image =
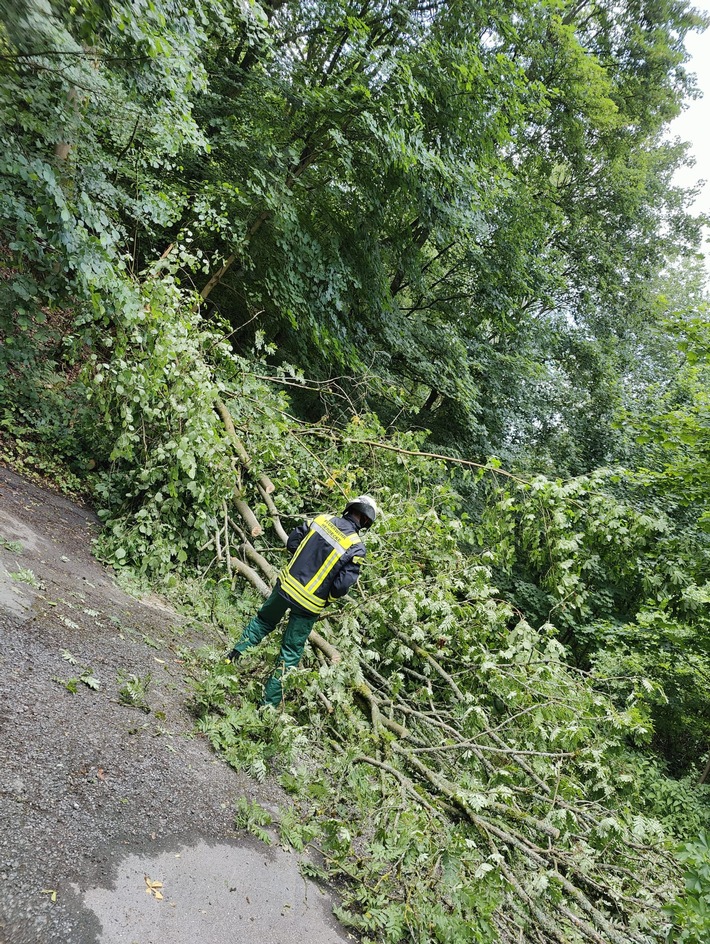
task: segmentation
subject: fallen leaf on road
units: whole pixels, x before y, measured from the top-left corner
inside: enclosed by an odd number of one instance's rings
[[[163,900],[163,895],[160,890],[163,886],[162,881],[155,881],[151,879],[146,875],[144,877],[146,885],[146,893],[158,900]]]

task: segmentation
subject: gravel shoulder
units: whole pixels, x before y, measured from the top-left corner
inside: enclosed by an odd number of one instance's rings
[[[188,693],[179,648],[207,641],[158,599],[138,601],[124,593],[90,553],[99,523],[90,510],[0,467],[0,944],[147,944],[199,940],[207,944],[248,940],[253,944],[301,942],[308,934],[313,942],[351,940],[330,914],[330,902],[320,889],[298,877],[296,857],[236,835],[233,804],[243,795],[271,808],[283,800],[276,783],[259,784],[223,765],[203,738],[195,736],[186,703]],[[119,673],[151,678],[148,713],[119,704]],[[74,694],[63,684],[82,677],[99,682],[97,691],[79,679]],[[145,878],[162,881],[161,898],[152,893]]]

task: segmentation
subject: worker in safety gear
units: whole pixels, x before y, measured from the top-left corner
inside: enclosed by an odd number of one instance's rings
[[[263,703],[275,706],[282,701],[282,678],[286,671],[298,665],[307,639],[315,622],[327,604],[345,596],[358,579],[367,553],[358,532],[368,530],[377,518],[378,510],[374,499],[367,495],[362,495],[347,503],[342,517],[323,514],[293,530],[287,539],[287,549],[294,555],[280,573],[273,591],[258,612],[247,625],[227,659],[236,663],[244,651],[257,644],[275,628],[289,609],[290,614],[283,636],[277,665],[265,688]]]

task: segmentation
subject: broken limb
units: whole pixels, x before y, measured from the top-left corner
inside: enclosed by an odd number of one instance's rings
[[[270,493],[266,491],[261,484],[257,486],[270,514],[274,529],[277,535],[284,545],[287,544],[288,536],[281,523],[279,513]]]
[[[234,504],[240,516],[248,528],[251,537],[257,537],[264,533],[261,526],[253,513],[246,503],[240,498],[236,498]]]

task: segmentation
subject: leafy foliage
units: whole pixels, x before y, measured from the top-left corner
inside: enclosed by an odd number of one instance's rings
[[[147,700],[147,694],[151,681],[151,677],[150,672],[143,676],[138,676],[132,673],[119,672],[118,681],[118,687],[119,703],[130,707],[134,707],[147,713],[151,710]]]
[[[299,814],[287,814],[282,832],[298,848],[310,843],[323,855],[329,874],[347,881],[341,917],[368,941],[449,940],[577,940],[578,922],[605,929],[611,940],[633,940],[634,928],[647,940],[661,940],[672,922],[658,923],[657,909],[676,894],[679,874],[664,846],[706,827],[706,798],[687,782],[679,785],[640,753],[653,737],[656,706],[666,704],[668,683],[648,661],[606,675],[604,666],[620,659],[619,651],[599,645],[599,660],[592,672],[572,667],[558,637],[566,624],[584,630],[596,589],[586,574],[590,552],[605,548],[592,575],[615,568],[658,539],[655,520],[641,520],[632,507],[602,489],[604,477],[561,485],[538,478],[518,487],[517,504],[511,486],[494,488],[490,515],[473,523],[439,460],[405,454],[417,441],[385,439],[374,417],[359,417],[336,443],[320,437],[320,474],[307,471],[298,493],[313,496],[341,480],[356,490],[366,479],[389,514],[367,538],[371,556],[362,599],[346,607],[336,633],[345,660],[337,666],[310,664],[286,679],[287,704],[294,704],[295,716],[260,716],[253,707],[260,687],[249,677],[258,656],[235,676],[233,668],[207,664],[197,689],[201,729],[232,764],[260,775],[277,763],[283,785],[299,800]],[[492,571],[510,558],[515,545],[501,536],[519,533],[504,515],[527,517],[526,548],[532,567],[560,559],[559,573],[572,573],[576,619],[555,626],[554,610],[537,630],[521,615],[521,606],[501,601]],[[566,524],[582,532],[576,544],[563,544]],[[660,564],[651,554],[638,564],[641,575]],[[369,705],[364,716],[354,709],[352,692]],[[361,693],[375,692],[378,708]],[[639,609],[643,602],[643,580],[639,577]],[[548,544],[535,529],[547,528]],[[538,508],[550,508],[549,521]],[[324,713],[322,695],[332,709]]]
[[[72,694],[77,694],[79,683],[83,684],[92,691],[98,691],[101,687],[101,682],[94,674],[93,669],[87,665],[79,663],[72,653],[66,650],[62,654],[63,658],[69,665],[79,667],[80,673],[78,677],[63,678],[54,676],[52,680],[64,686],[67,691]]]
[[[686,866],[685,881],[687,893],[684,897],[670,906],[669,911],[675,919],[674,927],[669,937],[669,942],[687,942],[697,944],[706,938],[710,927],[710,917],[708,891],[710,876],[710,846],[706,832],[701,832],[697,841],[684,844],[679,852],[679,856]]]
[[[707,792],[693,784],[708,743],[707,328],[703,290],[658,267],[697,244],[698,226],[670,178],[685,149],[662,138],[693,84],[684,69],[684,36],[704,22],[683,4],[460,3],[378,0],[357,5],[331,0],[237,4],[162,0],[142,5],[0,1],[0,110],[5,146],[0,162],[0,442],[3,458],[52,473],[63,463],[65,485],[78,486],[88,469],[105,526],[100,551],[106,560],[172,589],[233,636],[256,596],[234,596],[239,572],[263,588],[284,554],[279,530],[367,489],[387,511],[368,539],[369,559],[359,591],[323,631],[344,655],[337,665],[313,656],[286,680],[286,712],[256,709],[264,669],[257,653],[234,673],[212,650],[195,654],[193,705],[199,728],[228,762],[262,780],[275,771],[297,805],[278,823],[283,841],[320,851],[316,873],[343,879],[342,918],[367,941],[581,942],[700,941],[705,933]],[[237,825],[265,838],[265,813],[244,800]],[[122,700],[141,705],[147,680],[125,677]],[[237,501],[254,510],[256,526],[234,514]],[[99,682],[86,667],[68,690]],[[453,461],[429,453],[443,442]]]
[[[343,369],[368,378],[350,398],[405,427],[415,421],[432,430],[435,440],[478,452],[517,455],[533,446],[576,474],[607,460],[609,451],[597,419],[611,420],[655,272],[664,254],[697,245],[700,224],[686,213],[689,196],[672,188],[672,169],[685,160],[684,149],[664,142],[662,132],[693,87],[684,67],[684,36],[704,21],[682,4],[583,7],[570,3],[457,3],[384,0],[356,6],[336,0],[238,5],[212,0],[178,4],[164,0],[136,8],[83,1],[68,8],[42,0],[3,5],[0,113],[7,143],[0,166],[0,214],[10,268],[7,333],[27,343],[8,349],[13,373],[36,361],[22,396],[38,395],[52,372],[58,403],[67,398],[64,363],[83,359],[123,318],[109,299],[121,297],[126,279],[165,263],[217,308],[244,349],[252,346],[256,330],[278,339],[278,360],[308,365],[310,375],[325,377]],[[32,341],[48,330],[60,369],[34,356]],[[71,311],[60,338],[46,307]],[[57,413],[32,405],[30,426]],[[321,406],[306,394],[298,405],[307,415]],[[343,405],[320,388],[332,411]]]

